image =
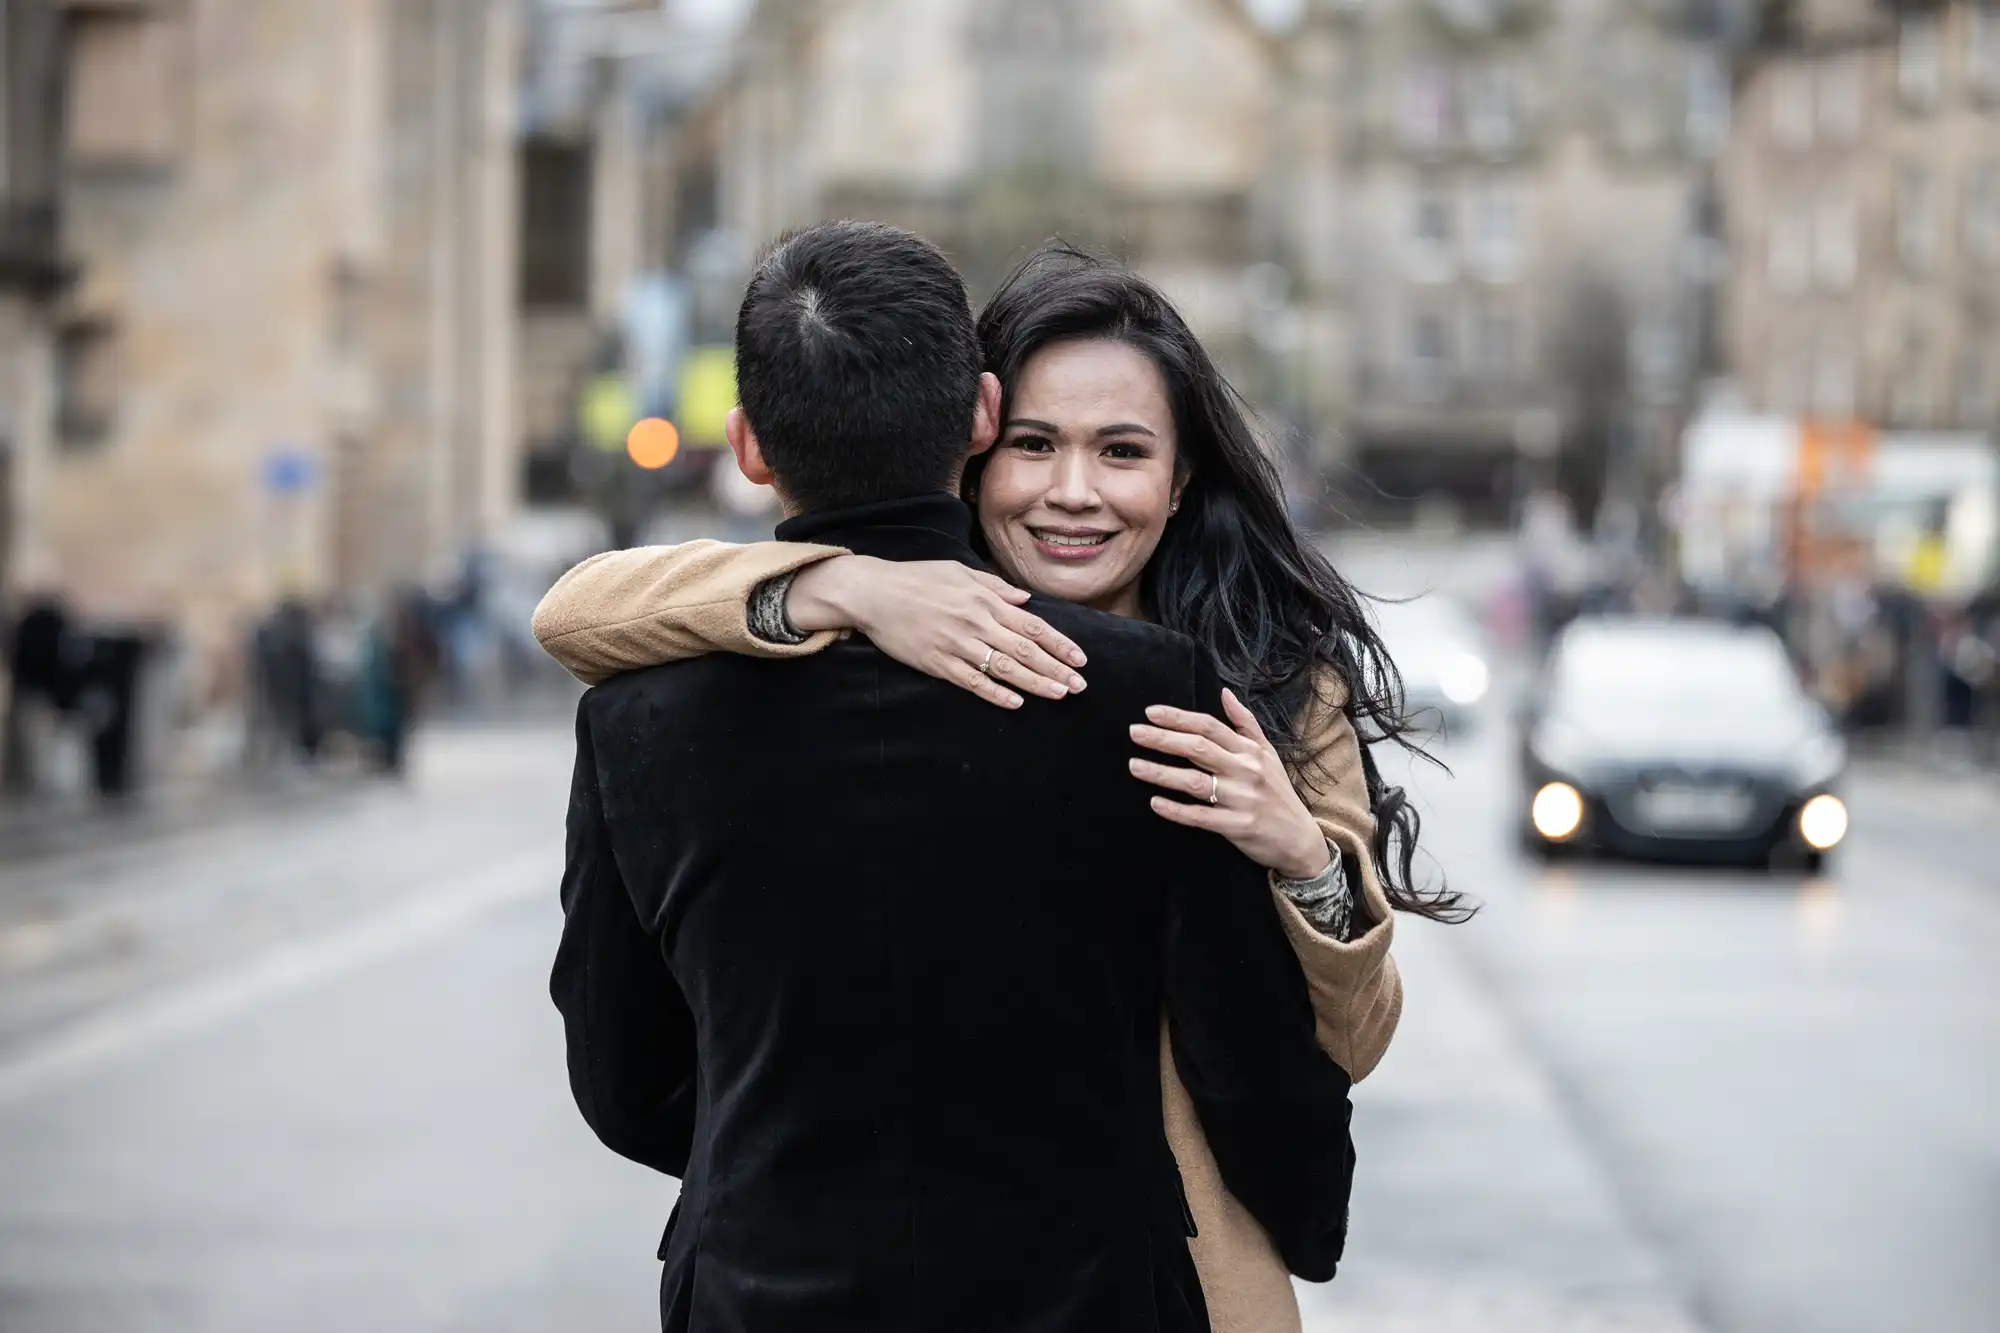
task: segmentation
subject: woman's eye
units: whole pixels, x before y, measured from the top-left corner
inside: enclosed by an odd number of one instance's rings
[[[1044,454],[1052,451],[1052,443],[1045,438],[1032,436],[1020,436],[1010,441],[1010,446],[1026,453],[1037,454]]]
[[[1113,443],[1105,447],[1105,457],[1118,460],[1138,460],[1150,457],[1149,453],[1144,446],[1131,443]]]

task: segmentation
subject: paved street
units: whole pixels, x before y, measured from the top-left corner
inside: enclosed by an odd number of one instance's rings
[[[212,828],[58,853],[0,870],[0,1328],[12,1333],[286,1330],[639,1330],[655,1326],[653,1248],[673,1186],[600,1150],[568,1104],[557,1018],[546,997],[569,736],[560,718],[427,736],[409,791],[375,787]],[[1447,752],[1455,778],[1422,777],[1428,839],[1448,872],[1490,904],[1474,926],[1403,930],[1408,1016],[1384,1068],[1357,1092],[1361,1168],[1350,1257],[1336,1283],[1304,1292],[1313,1330],[1713,1330],[1717,1333],[1982,1333],[2000,1322],[2000,974],[2000,794],[1987,785],[1883,767],[1856,773],[1854,842],[1824,880],[1589,865],[1531,869],[1512,851],[1507,737],[1492,725]]]

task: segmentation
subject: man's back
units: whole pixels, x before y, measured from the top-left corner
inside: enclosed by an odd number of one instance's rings
[[[587,695],[579,720],[579,798],[571,810],[570,923],[555,988],[571,1024],[573,1081],[588,1118],[612,1147],[685,1178],[662,1290],[667,1328],[1100,1330],[1204,1327],[1160,1123],[1158,1024],[1169,986],[1220,993],[1183,995],[1198,1051],[1181,1053],[1198,1105],[1208,1078],[1264,1080],[1311,1041],[1305,989],[1255,870],[1219,839],[1160,821],[1126,770],[1127,728],[1150,702],[1213,707],[1193,644],[1158,629],[1057,605],[1038,608],[1091,654],[1092,687],[1082,696],[1009,714],[896,664],[859,639],[798,662],[709,658],[620,677]],[[649,970],[643,942],[608,945],[590,895],[627,898],[642,937],[658,939],[672,982]],[[1345,1197],[1331,1160],[1345,1123],[1308,1126],[1300,1187]],[[1345,1077],[1314,1053],[1292,1095],[1301,1113],[1344,1099]],[[1328,1229],[1303,1195],[1276,1200],[1266,1226]],[[1209,940],[1173,945],[1190,911]],[[1269,1136],[1269,1125],[1225,1125],[1224,1137]],[[1219,1017],[1202,1009],[1213,1001],[1262,1011]],[[1225,1171],[1249,1149],[1217,1141]]]

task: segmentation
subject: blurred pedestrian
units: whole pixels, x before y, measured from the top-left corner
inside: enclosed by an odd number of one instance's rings
[[[301,596],[287,595],[256,628],[252,642],[255,688],[261,692],[264,708],[281,743],[309,765],[317,759],[324,735],[323,696],[316,619],[310,606]]]
[[[26,795],[37,788],[40,753],[57,721],[76,707],[83,675],[72,623],[64,598],[54,593],[38,593],[27,598],[7,640],[7,662],[10,685],[4,723],[4,748],[0,748],[6,789]]]
[[[1941,724],[1947,731],[1956,732],[1969,742],[1978,711],[1979,699],[1996,671],[1993,649],[1976,630],[1969,615],[1962,610],[1945,614],[1938,635],[1938,664],[1941,689]]]
[[[359,691],[364,726],[385,771],[396,776],[404,775],[409,734],[423,699],[438,668],[439,651],[430,621],[428,599],[418,590],[396,592],[368,627],[360,672]]]
[[[1061,248],[1038,256],[997,295],[982,319],[987,361],[1009,378],[1011,412],[1035,419],[971,462],[965,487],[997,563],[1030,588],[1142,620],[1154,615],[1205,644],[1244,699],[1226,704],[1230,722],[1169,709],[1137,732],[1141,745],[1197,760],[1193,770],[1134,760],[1133,774],[1191,800],[1154,799],[1161,817],[1222,833],[1272,872],[1291,944],[1310,974],[1327,1051],[1354,1077],[1373,1068],[1393,1028],[1401,991],[1388,955],[1391,904],[1452,920],[1465,910],[1455,894],[1422,894],[1409,882],[1416,824],[1399,791],[1383,787],[1355,727],[1400,738],[1405,728],[1387,657],[1355,594],[1290,525],[1275,476],[1204,352],[1159,293],[1118,267]],[[597,556],[557,583],[536,615],[543,644],[580,677],[597,681],[618,670],[718,650],[761,656],[807,655],[829,647],[836,629],[858,629],[883,653],[998,702],[1067,694],[1067,669],[1022,637],[1040,623],[1014,610],[1015,589],[966,570],[947,539],[925,563],[904,543],[890,561],[840,558],[879,546],[858,510],[851,537],[814,517],[780,525],[798,540],[732,550],[710,542]],[[1163,1069],[1171,1138],[1189,1191],[1197,1268],[1218,1328],[1298,1328],[1283,1234],[1254,1226],[1229,1160],[1168,1063]],[[878,518],[909,530],[966,522],[946,509]],[[1100,439],[1093,411],[1124,424]]]
[[[84,649],[77,711],[89,740],[94,784],[100,797],[117,798],[134,794],[139,784],[140,695],[147,656],[151,646],[147,635],[128,627],[103,629],[83,639]]]

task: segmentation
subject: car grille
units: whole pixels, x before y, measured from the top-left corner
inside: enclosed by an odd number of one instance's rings
[[[1739,772],[1707,770],[1657,769],[1639,773],[1603,789],[1604,810],[1623,831],[1645,838],[1683,840],[1725,840],[1758,836],[1770,830],[1784,811],[1785,792],[1767,779]]]

